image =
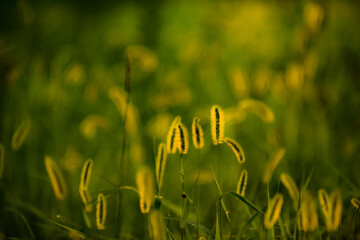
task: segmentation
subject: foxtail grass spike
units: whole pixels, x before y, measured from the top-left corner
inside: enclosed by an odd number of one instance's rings
[[[334,232],[338,230],[341,221],[342,207],[342,198],[341,194],[339,190],[334,190],[336,191],[333,191],[330,197],[330,201],[328,214],[325,219],[327,230],[329,232]]]
[[[45,163],[46,169],[50,178],[52,187],[55,194],[56,198],[60,200],[64,200],[66,198],[67,194],[67,188],[62,174],[60,170],[54,160],[49,156],[45,156]]]
[[[239,163],[242,164],[244,163],[246,159],[245,158],[245,154],[243,149],[240,144],[233,139],[226,137],[223,140],[233,151]]]
[[[203,148],[204,144],[203,130],[202,127],[199,122],[200,122],[200,119],[197,117],[196,116],[193,120],[192,127],[192,134],[193,144],[196,149],[200,149]]]
[[[171,125],[170,126],[169,131],[167,137],[167,152],[173,154],[175,153],[177,148],[177,144],[179,140],[179,134],[178,125],[181,120],[180,116],[177,116],[173,121]]]
[[[352,198],[351,201],[350,201],[353,206],[357,209],[359,209],[360,205],[360,200],[356,199],[357,198]]]
[[[163,219],[163,217],[160,211],[158,210],[151,210],[150,213],[150,220],[153,238],[155,240],[166,240],[166,231]]]
[[[0,180],[3,176],[4,170],[5,154],[5,149],[3,144],[0,144]]]
[[[246,185],[247,187],[248,174],[247,170],[243,170],[241,173],[238,183],[237,188],[237,193],[243,197],[245,197]]]
[[[283,158],[286,152],[285,148],[280,148],[272,157],[268,163],[264,173],[263,178],[262,180],[264,184],[268,184],[270,181],[272,177],[274,171],[277,166],[282,158]]]
[[[240,101],[238,105],[238,109],[241,111],[244,111],[256,114],[257,115],[266,123],[271,123],[273,122],[275,118],[273,113],[269,107],[263,103],[259,101],[251,99],[245,99],[241,101]]]
[[[265,214],[264,221],[264,225],[267,229],[271,229],[275,224],[277,222],[278,218],[280,215],[283,203],[283,195],[279,193],[277,193],[270,201],[270,205],[269,205],[267,210]]]
[[[298,224],[299,230],[301,230],[305,232],[311,231],[315,231],[318,227],[318,217],[316,211],[315,203],[313,198],[310,192],[309,191],[305,191],[301,201],[301,208],[299,214]]]
[[[85,206],[85,211],[88,212],[92,211],[92,206],[93,205],[89,204],[91,200],[90,195],[88,191],[88,186],[90,179],[93,165],[93,161],[92,159],[88,159],[85,163],[82,169],[81,178],[80,180],[79,191],[81,198]]]
[[[321,209],[325,217],[327,216],[330,209],[329,204],[330,206],[330,198],[328,194],[325,189],[320,189],[318,192],[318,196],[320,204]]]
[[[100,230],[104,230],[105,228],[105,224],[107,212],[107,203],[105,198],[103,194],[101,192],[98,196],[97,200],[96,211],[96,221],[97,229]]]
[[[141,213],[145,214],[149,212],[154,200],[154,182],[153,175],[151,171],[148,167],[144,166],[139,169],[136,175],[136,183],[139,191],[140,203],[140,207]]]
[[[186,154],[188,153],[189,145],[189,138],[187,129],[183,123],[182,125],[181,121],[178,125],[179,139],[178,137],[177,147],[179,151],[180,154]]]
[[[294,207],[296,211],[298,207],[299,197],[299,191],[297,186],[293,179],[292,179],[290,175],[286,174],[282,173],[284,174],[281,174],[280,179],[281,181],[288,191],[290,196],[292,199],[294,203]]]
[[[31,122],[30,120],[26,120],[21,123],[21,124],[16,130],[12,138],[11,145],[12,149],[15,150],[19,150],[26,139],[30,131],[31,127]]]
[[[225,128],[225,120],[224,113],[222,109],[219,105],[213,105],[210,112],[211,128],[212,141],[214,145],[217,145],[222,143],[224,138]]]
[[[167,156],[166,144],[162,143],[160,144],[159,145],[155,164],[156,166],[156,179],[158,186],[158,187],[159,192],[162,186],[164,173],[164,172],[166,164]]]
[[[92,159],[88,159],[85,163],[82,169],[80,185],[80,189],[83,189],[87,190],[91,175],[92,171],[93,164],[93,160]]]

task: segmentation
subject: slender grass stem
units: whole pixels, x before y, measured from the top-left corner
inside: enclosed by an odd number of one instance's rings
[[[197,217],[197,224],[196,235],[196,239],[199,239],[199,220],[200,210],[199,212],[200,203],[199,205],[200,199],[200,194],[198,186],[198,181],[200,174],[200,149],[198,149],[197,167],[197,170],[196,185],[195,185],[197,197],[196,201]]]
[[[118,181],[120,186],[123,182],[123,179],[125,179],[126,166],[125,157],[125,153],[126,145],[127,141],[126,128],[128,109],[130,101],[130,61],[127,55],[126,57],[126,61],[125,82],[125,90],[127,94],[126,95],[126,101],[124,113],[123,135],[123,138],[121,150],[121,154],[119,162],[119,167],[118,171],[119,173],[119,177]],[[117,196],[116,212],[115,215],[117,226],[119,225],[120,221],[120,214],[122,202],[122,192],[120,191]]]
[[[184,201],[186,196],[185,191],[185,186],[184,169],[184,163],[183,154],[180,154],[180,171],[181,189],[181,207],[182,205],[181,220],[180,224],[181,232],[181,239],[183,240],[184,230],[184,211],[185,201]]]

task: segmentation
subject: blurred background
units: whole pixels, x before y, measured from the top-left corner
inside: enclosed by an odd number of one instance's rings
[[[5,147],[4,175],[0,182],[0,230],[2,236],[23,238],[28,234],[23,220],[8,209],[20,211],[28,220],[37,237],[67,236],[60,227],[43,219],[56,219],[56,215],[61,214],[60,223],[73,224],[89,234],[97,231],[88,229],[85,224],[78,189],[81,168],[86,159],[94,158],[94,168],[90,186],[92,197],[114,187],[100,177],[105,176],[113,182],[117,182],[117,166],[121,153],[124,123],[123,111],[126,54],[131,62],[131,87],[125,158],[127,162],[124,184],[135,186],[135,173],[139,165],[154,166],[154,157],[158,144],[165,141],[171,121],[179,114],[190,131],[193,117],[200,117],[205,134],[205,147],[201,151],[201,176],[199,181],[203,203],[200,209],[202,223],[211,229],[215,223],[215,203],[217,192],[209,166],[209,161],[216,170],[216,157],[222,159],[222,187],[224,192],[235,190],[240,170],[247,169],[249,173],[247,197],[261,206],[265,205],[266,188],[261,181],[266,164],[273,153],[284,146],[287,153],[276,170],[270,188],[275,193],[281,172],[289,173],[300,186],[313,170],[313,174],[308,188],[315,193],[320,187],[329,190],[341,187],[345,206],[349,207],[349,198],[360,196],[359,155],[360,134],[360,4],[356,1],[182,1],[40,1],[2,1],[0,3],[0,141]],[[141,239],[147,234],[146,218],[139,212],[137,194],[125,192],[121,226],[113,225],[115,197],[108,197],[109,225],[103,234],[110,237],[117,231],[130,238]],[[237,140],[243,146],[247,159],[240,167],[230,149],[224,146],[215,155],[210,136],[209,113],[212,104],[219,104],[225,111],[226,135]],[[60,203],[54,197],[44,163],[44,155],[52,155],[64,174],[69,190],[69,200]],[[176,203],[180,202],[176,191],[180,189],[178,155],[168,158],[165,176],[164,197]],[[192,146],[185,160],[187,189],[191,190],[196,174],[197,153]],[[10,147],[13,134],[23,121],[31,121],[30,133],[18,151]],[[244,111],[243,102],[249,99],[256,100],[266,105],[273,114],[267,115],[255,107]],[[94,226],[94,215],[89,215]],[[230,208],[237,203],[229,201]]]

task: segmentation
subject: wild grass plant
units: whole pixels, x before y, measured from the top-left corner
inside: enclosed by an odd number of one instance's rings
[[[183,2],[161,2],[159,8],[147,3],[87,3],[88,8],[61,0],[53,3],[22,1],[1,3],[0,12],[0,159],[0,239],[329,239],[359,239],[360,183],[357,157],[360,140],[358,133],[358,74],[360,50],[358,3],[327,1],[320,2],[210,2],[206,4]]]

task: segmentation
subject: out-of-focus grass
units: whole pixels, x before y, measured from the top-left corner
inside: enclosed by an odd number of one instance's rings
[[[122,154],[124,118],[111,97],[110,90],[116,87],[124,92],[125,54],[131,59],[131,90],[125,151],[126,166],[125,177],[121,185],[135,186],[135,175],[139,166],[146,164],[153,169],[155,150],[160,142],[164,142],[171,122],[178,114],[189,130],[193,117],[198,116],[204,129],[205,145],[200,154],[201,175],[198,182],[200,197],[200,223],[214,232],[217,218],[216,205],[218,192],[208,163],[217,171],[217,159],[222,159],[221,186],[223,192],[235,191],[241,170],[247,169],[249,178],[245,197],[261,209],[268,203],[266,187],[261,181],[267,162],[274,153],[282,147],[286,147],[286,154],[275,170],[269,188],[271,197],[278,191],[284,193],[284,205],[281,216],[288,232],[294,234],[296,214],[293,210],[290,196],[279,182],[281,172],[291,175],[300,189],[312,172],[311,179],[307,187],[315,197],[320,187],[330,191],[336,188],[341,189],[343,200],[342,229],[338,233],[350,238],[354,232],[355,214],[350,203],[351,197],[359,197],[360,179],[358,175],[359,117],[360,99],[359,95],[360,43],[360,26],[359,4],[350,2],[323,1],[320,6],[305,2],[260,1],[195,3],[184,1],[162,2],[155,6],[142,2],[94,4],[66,2],[22,1],[0,2],[0,102],[0,141],[5,148],[4,175],[0,182],[0,231],[7,237],[29,238],[28,224],[38,238],[68,237],[68,231],[60,224],[80,230],[88,236],[101,237],[95,226],[95,214],[89,214],[91,229],[86,223],[82,211],[83,207],[78,190],[82,165],[89,157],[95,161],[89,189],[93,200],[100,193],[114,190],[114,186],[105,180],[118,181],[118,164]],[[108,214],[102,238],[119,236],[138,239],[149,238],[148,216],[140,214],[136,192],[124,190],[119,223],[115,219],[116,194],[107,197]],[[179,222],[169,219],[180,218],[168,210],[170,205],[180,206],[179,155],[170,155],[168,159],[164,177],[162,214],[168,229],[179,239]],[[243,146],[246,156],[246,163],[239,166],[231,150],[224,145],[217,149],[211,144],[209,117],[209,110],[214,103],[224,107],[226,120],[226,135],[237,140]],[[225,235],[231,231],[234,238],[254,213],[236,199],[227,196],[223,198],[231,212],[232,224],[227,223],[224,213],[220,221]],[[67,201],[56,201],[44,164],[45,154],[53,157],[62,171],[69,189]],[[274,114],[274,121],[264,121],[257,115],[239,110],[238,103],[247,98],[258,100],[266,104]],[[190,196],[195,182],[197,153],[192,146],[185,158],[185,188]],[[18,151],[11,149],[11,139],[18,126],[27,119],[31,120],[31,129],[26,140]],[[262,238],[267,236],[259,216],[243,236]],[[313,233],[314,238],[325,234],[325,223],[318,207],[320,229]],[[189,225],[190,236],[195,236],[196,228]],[[195,209],[191,209],[190,220],[194,220]],[[204,230],[200,235],[209,236]]]

